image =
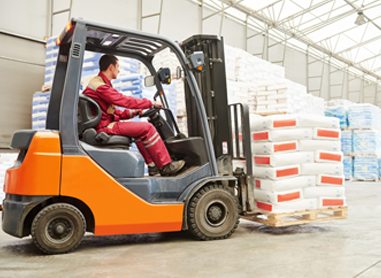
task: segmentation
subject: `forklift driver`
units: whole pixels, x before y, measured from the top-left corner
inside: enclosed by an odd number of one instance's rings
[[[162,139],[159,134],[151,123],[145,122],[122,121],[120,120],[129,119],[137,115],[141,114],[142,109],[146,109],[154,107],[158,108],[162,107],[161,103],[151,101],[145,98],[141,99],[123,95],[112,87],[111,80],[116,79],[119,73],[119,61],[115,56],[106,54],[101,57],[99,63],[100,72],[97,76],[91,79],[83,94],[95,100],[99,105],[102,111],[101,120],[96,128],[98,132],[105,132],[111,135],[121,135],[134,138],[138,148],[144,158],[148,168],[150,176],[156,176],[160,175],[167,176],[176,175],[185,165],[185,160],[174,161],[173,162]],[[115,108],[115,106],[125,107],[127,109],[122,111]]]

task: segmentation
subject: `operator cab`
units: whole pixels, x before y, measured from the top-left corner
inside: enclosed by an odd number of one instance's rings
[[[197,91],[192,70],[199,70],[203,63],[203,55],[199,53],[185,57],[179,46],[163,38],[145,34],[94,25],[88,22],[84,24],[78,20],[73,20],[57,40],[60,47],[56,71],[53,84],[51,102],[48,110],[47,129],[58,129],[62,131],[62,137],[63,153],[77,153],[86,154],[122,184],[129,188],[137,184],[145,193],[137,194],[151,200],[152,194],[152,188],[156,186],[161,188],[166,184],[170,184],[169,180],[179,178],[187,180],[178,180],[172,186],[178,197],[182,189],[176,188],[176,184],[186,185],[201,178],[217,174],[217,170],[212,142],[205,142],[208,127],[201,110],[199,114],[200,122],[204,122],[205,130],[204,135],[188,137],[179,128],[174,111],[170,109],[169,102],[176,103],[176,99],[168,99],[165,88],[171,84],[172,79],[171,68],[155,65],[155,58],[166,52],[170,52],[178,58],[179,72],[183,72],[183,83]],[[81,92],[85,87],[84,83],[81,89],[81,77],[85,64],[85,53],[91,53],[96,55],[111,54],[123,59],[132,59],[139,62],[145,70],[144,86],[154,88],[150,99],[161,102],[163,107],[159,109],[155,108],[146,110],[141,116],[142,120],[147,120],[153,124],[164,141],[173,160],[185,159],[188,170],[179,173],[177,177],[149,177],[144,175],[144,161],[138,150],[133,151],[134,141],[131,137],[110,135],[103,132],[97,133],[95,129],[100,120],[101,111],[98,104],[90,98],[80,94],[76,95],[72,92]],[[163,179],[163,184],[158,186],[156,179]],[[199,110],[204,109],[199,102]]]

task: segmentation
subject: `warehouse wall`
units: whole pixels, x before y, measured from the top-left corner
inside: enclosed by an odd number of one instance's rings
[[[31,128],[31,110],[32,94],[36,91],[40,89],[43,81],[44,63],[44,54],[45,50],[44,43],[36,41],[33,39],[41,40],[45,38],[47,33],[47,2],[38,0],[29,0],[9,1],[1,0],[0,9],[0,82],[2,85],[1,93],[0,120],[0,148],[4,148],[8,147],[12,135],[15,130],[27,128]],[[7,34],[12,33],[30,37],[30,39]]]

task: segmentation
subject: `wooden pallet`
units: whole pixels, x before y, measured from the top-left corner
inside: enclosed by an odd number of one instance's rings
[[[259,213],[251,215],[241,216],[242,218],[264,224],[268,226],[277,227],[282,227],[294,225],[298,225],[332,220],[339,219],[343,219],[347,218],[347,207],[340,207],[336,208],[331,208],[312,210],[299,211],[288,213],[275,213],[265,214]]]
[[[377,182],[380,180],[378,179],[358,179],[354,178],[350,181],[355,182]]]

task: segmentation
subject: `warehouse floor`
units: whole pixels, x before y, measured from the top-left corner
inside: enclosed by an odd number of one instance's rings
[[[85,277],[96,277],[101,276],[111,277],[134,276],[148,277],[290,277],[381,277],[381,183],[348,183],[347,189],[349,212],[349,219],[311,225],[297,226],[279,229],[268,228],[260,225],[242,220],[238,229],[229,240],[203,242],[191,240],[185,235],[181,233],[120,236],[97,238],[90,236],[86,237],[80,246],[74,253],[54,256],[44,256],[39,254],[33,245],[30,238],[20,240],[9,236],[0,231],[0,277]]]

